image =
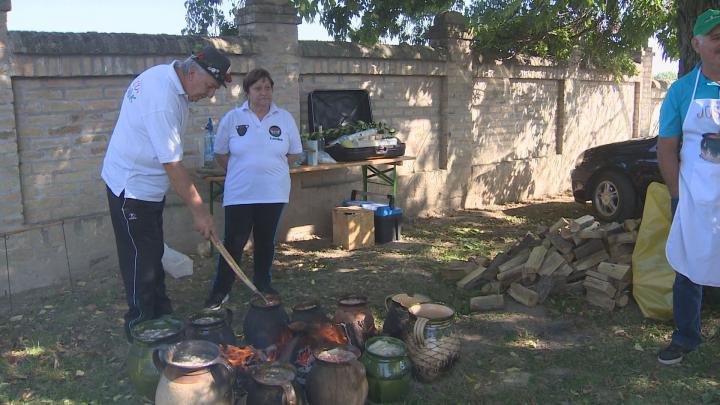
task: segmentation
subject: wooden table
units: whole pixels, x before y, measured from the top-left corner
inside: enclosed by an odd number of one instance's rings
[[[289,169],[291,174],[316,172],[340,169],[360,166],[362,170],[363,186],[363,191],[368,192],[368,184],[376,184],[392,188],[393,199],[397,200],[397,166],[402,165],[404,161],[414,160],[416,157],[408,156],[398,156],[400,157],[370,159],[361,161],[343,162],[328,164],[320,164],[313,166],[305,165]],[[211,171],[199,169],[195,173],[202,179],[209,182],[209,204],[211,215],[213,212],[213,202],[223,191],[223,187],[225,179],[225,175],[217,174],[217,171]]]

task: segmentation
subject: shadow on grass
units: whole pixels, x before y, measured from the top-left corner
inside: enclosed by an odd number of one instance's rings
[[[399,292],[423,293],[456,309],[456,328],[463,342],[460,360],[447,376],[431,384],[413,383],[406,404],[549,403],[620,403],[716,402],[720,397],[717,375],[719,349],[714,337],[718,328],[717,311],[709,310],[703,314],[704,330],[710,341],[678,367],[661,367],[655,359],[656,350],[667,340],[673,325],[644,319],[634,304],[612,314],[588,306],[580,296],[552,296],[544,305],[532,308],[523,307],[507,296],[504,310],[470,314],[467,300],[479,292],[458,290],[452,283],[441,280],[438,273],[452,260],[494,255],[538,225],[550,225],[560,217],[574,218],[589,213],[588,207],[569,201],[552,201],[487,210],[457,212],[446,218],[419,218],[404,226],[404,240],[368,249],[349,252],[334,248],[326,238],[278,245],[272,284],[282,293],[286,310],[306,299],[318,299],[328,315],[333,316],[336,298],[349,291],[367,294],[379,329],[383,323],[385,296]],[[0,321],[0,403],[19,404],[43,403],[142,404],[128,383],[124,367],[127,348],[122,331],[124,292],[115,270],[86,279],[78,290],[30,292],[19,298],[20,319]],[[168,279],[168,290],[180,319],[199,309],[207,294],[217,258],[195,258],[195,275],[179,280]],[[234,328],[239,335],[250,294],[237,282],[228,305],[235,313]],[[245,253],[240,266],[251,274],[252,259]]]

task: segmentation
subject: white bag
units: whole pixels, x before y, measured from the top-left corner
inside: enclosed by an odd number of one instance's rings
[[[176,279],[186,276],[189,276],[193,274],[193,261],[186,255],[170,248],[167,244],[164,244],[164,253],[162,259],[162,264],[166,273]]]

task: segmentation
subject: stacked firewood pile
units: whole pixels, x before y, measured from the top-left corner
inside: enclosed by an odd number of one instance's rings
[[[447,278],[460,278],[456,283],[458,288],[466,290],[479,290],[479,295],[470,299],[470,310],[478,311],[502,308],[504,304],[504,293],[528,307],[544,302],[551,293],[572,292],[585,294],[588,302],[608,310],[628,305],[631,280],[631,260],[640,220],[636,219],[627,220],[623,223],[599,223],[591,214],[575,219],[562,218],[550,227],[539,227],[536,232],[528,232],[523,239],[491,260],[485,259],[471,266],[475,268],[467,272],[448,270]]]

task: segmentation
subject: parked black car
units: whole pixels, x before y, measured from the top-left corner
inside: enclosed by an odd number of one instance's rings
[[[619,221],[640,216],[647,188],[652,181],[663,182],[659,169],[656,153],[657,136],[608,144],[588,149],[579,156],[571,173],[573,196],[578,203],[585,203],[591,201],[599,219],[605,221]]]

